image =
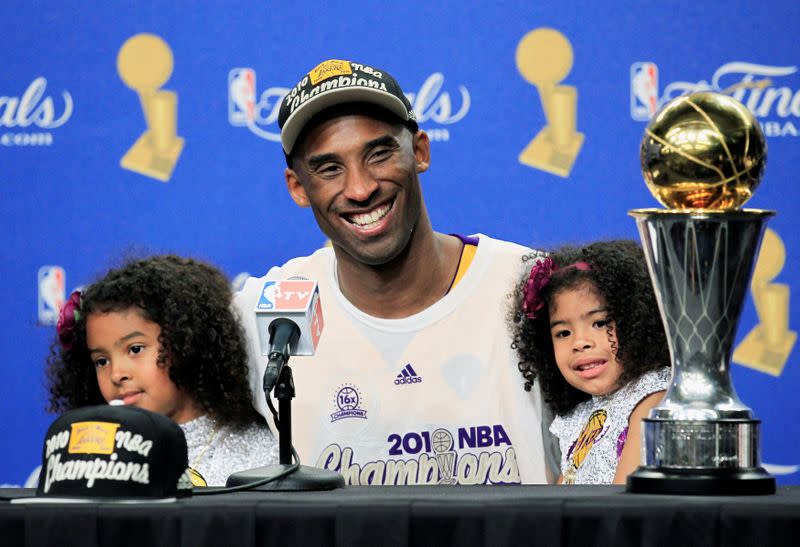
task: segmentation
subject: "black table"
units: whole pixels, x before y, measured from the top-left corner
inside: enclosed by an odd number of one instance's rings
[[[352,487],[330,492],[273,493],[246,492],[189,498],[166,504],[147,503],[131,505],[107,503],[69,504],[13,504],[0,500],[0,545],[32,545],[136,547],[177,546],[273,546],[296,545],[333,546],[479,546],[544,545],[548,546],[635,545],[683,547],[800,545],[800,487],[780,487],[776,495],[745,497],[699,497],[626,494],[622,487],[556,486],[460,487]],[[0,490],[0,497],[31,495],[31,490]]]

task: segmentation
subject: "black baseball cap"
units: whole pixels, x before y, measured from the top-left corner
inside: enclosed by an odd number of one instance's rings
[[[290,91],[283,100],[279,112],[278,122],[281,129],[281,142],[286,156],[290,155],[304,127],[317,114],[330,107],[347,103],[367,103],[379,106],[395,115],[416,132],[418,127],[411,103],[405,95],[396,80],[385,70],[352,61],[331,59],[319,64],[301,79]]]
[[[100,405],[71,410],[55,420],[47,431],[42,453],[42,465],[36,495],[44,501],[60,499],[109,500],[133,499],[150,501],[177,498],[191,493],[192,486],[188,470],[188,457],[186,441],[182,429],[166,416],[135,407]]]

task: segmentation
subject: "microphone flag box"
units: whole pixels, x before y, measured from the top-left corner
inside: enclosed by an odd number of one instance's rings
[[[285,318],[294,322],[300,328],[300,336],[297,343],[297,347],[290,347],[290,355],[309,356],[314,355],[324,324],[320,301],[318,282],[311,280],[293,280],[269,281],[265,282],[255,308],[256,318],[256,323],[263,355],[268,355],[270,344],[269,326],[275,319]]]

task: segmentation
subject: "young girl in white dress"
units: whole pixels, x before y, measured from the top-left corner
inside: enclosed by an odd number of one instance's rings
[[[84,291],[73,293],[62,309],[57,328],[58,337],[51,350],[47,368],[51,411],[58,412],[106,402],[136,406],[166,415],[180,425],[186,437],[194,486],[223,486],[231,473],[278,462],[277,442],[260,416],[253,408],[248,379],[246,348],[240,324],[231,307],[232,293],[227,279],[219,270],[205,263],[172,255],[162,255],[135,261],[111,271]]]
[[[561,476],[557,482],[567,484],[624,484],[627,476],[640,465],[642,419],[660,402],[670,381],[669,356],[665,333],[642,251],[634,241],[596,242],[584,247],[564,247],[543,258],[531,257],[532,267],[517,289],[517,309],[514,315],[514,345],[520,357],[519,367],[525,379],[525,389],[530,390],[535,380],[539,383],[547,403],[557,415],[549,429],[558,439],[561,452]]]

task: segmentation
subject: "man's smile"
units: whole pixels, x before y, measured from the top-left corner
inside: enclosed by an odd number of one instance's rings
[[[392,209],[395,201],[391,200],[376,207],[369,211],[358,213],[343,214],[342,217],[361,232],[368,232],[379,228],[382,224],[381,220],[385,219]]]

